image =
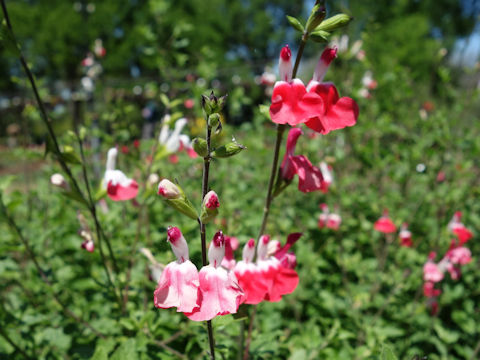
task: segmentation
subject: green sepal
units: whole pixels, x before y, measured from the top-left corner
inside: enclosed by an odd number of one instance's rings
[[[196,138],[192,140],[192,146],[195,151],[198,155],[202,157],[206,157],[208,154],[207,147],[207,143],[205,139],[201,138]]]
[[[72,164],[82,164],[81,160],[78,157],[75,153],[73,147],[69,146],[65,146],[64,150],[59,156],[64,162]]]
[[[221,158],[225,158],[233,156],[239,153],[246,148],[245,146],[234,141],[229,143],[228,143],[217,148],[211,153],[212,157]]]
[[[320,30],[330,32],[337,29],[347,26],[353,18],[346,14],[341,13],[343,14],[338,14],[331,17],[327,19],[322,22],[316,27],[314,32],[316,32]]]
[[[320,30],[316,30],[310,34],[310,39],[311,39],[316,42],[328,42],[329,40],[330,33],[326,31]]]
[[[207,224],[217,216],[219,212],[218,209],[218,208],[213,209],[209,209],[205,207],[203,207],[200,219],[203,224]]]
[[[291,26],[296,30],[303,33],[304,31],[304,27],[299,20],[294,17],[287,15],[286,17]]]
[[[191,203],[186,197],[187,196],[183,196],[177,199],[165,199],[168,205],[169,205],[181,213],[191,218],[192,219],[197,220],[198,218],[198,214],[197,212]]]

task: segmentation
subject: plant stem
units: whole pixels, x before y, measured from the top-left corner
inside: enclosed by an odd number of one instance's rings
[[[202,185],[202,202],[208,191],[209,172],[210,164],[211,156],[210,158],[211,146],[211,127],[207,124],[206,136],[207,150],[207,154],[204,158],[203,170]],[[206,228],[204,223],[199,218],[198,221],[200,226],[200,230],[202,251],[202,265],[207,267],[207,260],[206,237]],[[208,338],[210,350],[210,356],[211,360],[215,360],[214,338],[212,325],[211,320],[207,320],[207,328]]]
[[[273,189],[274,181],[276,177],[279,157],[280,148],[284,131],[285,129],[285,125],[277,124],[277,135],[275,145],[274,153],[268,186],[266,199],[265,200],[265,204],[263,212],[263,216],[261,225],[257,239],[264,233],[268,219],[270,208],[271,203],[273,199],[272,193]]]
[[[246,341],[246,343],[243,356],[243,360],[248,360],[249,356],[249,350],[251,342],[252,333],[253,329],[253,326],[257,310],[257,306],[254,306],[249,320],[250,320],[248,329],[248,333]]]
[[[307,34],[303,34],[299,48],[297,54],[294,66],[292,73],[292,78],[295,78],[297,74],[298,69],[301,57],[302,57],[303,53],[306,43],[308,35]]]

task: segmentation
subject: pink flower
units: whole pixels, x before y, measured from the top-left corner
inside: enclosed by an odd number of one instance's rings
[[[238,248],[239,244],[239,242],[237,238],[233,237],[225,236],[225,255],[222,261],[221,266],[222,266],[228,270],[233,270],[236,264],[236,263],[233,252]]]
[[[199,287],[200,291],[199,298],[201,302],[200,309],[184,314],[193,321],[203,321],[210,320],[216,316],[236,313],[241,302],[244,296],[243,290],[241,289],[233,272],[228,272],[220,266],[225,254],[225,240],[222,232],[220,231],[215,234],[210,246],[208,254],[210,265],[202,267],[199,273]]]
[[[440,289],[436,289],[434,288],[435,284],[432,282],[425,282],[423,286],[423,290],[424,296],[429,297],[435,297],[440,295],[441,294],[441,290]]]
[[[327,220],[326,227],[333,230],[338,230],[340,226],[342,220],[340,215],[335,213],[330,213],[327,218]]]
[[[279,71],[281,80],[275,83],[272,95],[272,103],[270,107],[270,114],[272,121],[278,124],[288,124],[292,126],[305,122],[310,118],[316,116],[323,107],[322,99],[317,95],[313,93],[308,93],[303,83],[300,79],[292,79],[292,69],[291,52],[287,44],[281,51],[279,59]]]
[[[399,233],[400,245],[406,247],[411,247],[413,246],[412,239],[412,235],[410,231],[408,229],[408,225],[405,223],[403,223],[401,229]]]
[[[447,226],[449,230],[457,236],[459,240],[459,244],[460,246],[464,244],[470,240],[473,236],[473,233],[467,228],[465,226],[461,221],[461,219],[462,213],[459,211],[455,212],[455,213],[450,221]]]
[[[459,267],[456,266],[449,262],[448,262],[446,266],[446,268],[450,275],[452,280],[457,280],[459,279],[461,275],[461,271]]]
[[[423,269],[423,274],[424,281],[438,282],[442,280],[444,276],[437,265],[433,262],[431,261],[427,261],[424,266]]]
[[[177,312],[192,312],[199,309],[201,301],[199,294],[199,274],[197,269],[193,263],[189,260],[188,246],[180,230],[175,227],[169,227],[167,233],[168,237],[167,239],[170,243],[177,260],[168,264],[162,273],[156,289],[154,293],[154,303],[157,308],[166,308],[177,307]]]
[[[184,102],[184,107],[188,109],[189,109],[193,108],[194,104],[194,100],[192,99],[186,99]]]
[[[323,193],[327,193],[329,188],[333,181],[332,168],[331,166],[326,163],[327,162],[322,161],[320,164],[320,170],[322,174],[323,179],[322,184],[322,188],[320,189]]]
[[[265,296],[265,300],[273,302],[280,301],[283,295],[291,293],[296,289],[299,281],[298,275],[295,270],[282,266],[281,260],[283,255],[300,236],[299,234],[291,234],[287,243],[274,257],[267,257],[268,249],[268,244],[271,238],[267,235],[261,235],[257,249],[257,265],[260,270],[260,275],[268,286],[268,290]]]
[[[308,94],[317,95],[322,99],[323,105],[316,107],[317,113],[315,116],[311,116],[305,123],[311,129],[322,134],[326,134],[333,130],[342,129],[345,127],[355,125],[358,117],[359,111],[358,106],[354,100],[348,97],[344,97],[340,98],[337,90],[333,83],[321,83],[324,77],[329,65],[336,56],[337,51],[336,48],[325,48],[315,70],[314,75],[308,86]]]
[[[106,169],[104,177],[104,186],[107,190],[107,194],[112,200],[116,201],[120,201],[129,200],[135,198],[138,193],[138,185],[136,181],[127,177],[123,172],[119,170],[115,170],[115,166],[116,158],[118,152],[116,148],[111,148],[108,152],[107,158]]]
[[[450,261],[453,264],[458,264],[463,265],[467,264],[472,261],[471,257],[471,253],[469,249],[465,247],[457,247],[453,249],[448,251],[446,256]]]
[[[94,251],[94,242],[91,240],[84,240],[81,245],[82,248],[91,253]]]
[[[396,227],[395,225],[389,217],[388,215],[388,211],[384,211],[383,215],[375,222],[374,227],[375,230],[386,234],[387,233],[391,233],[396,232]]]
[[[325,204],[323,202],[320,206],[321,210],[322,208],[322,212],[319,216],[318,222],[318,226],[320,229],[326,227],[327,222],[328,218],[329,212],[328,206]]]
[[[255,239],[250,239],[246,244],[243,250],[243,259],[236,264],[234,270],[233,270],[238,280],[239,284],[243,290],[245,295],[244,302],[247,304],[257,304],[264,300],[269,288],[268,284],[262,276],[260,276],[261,272],[260,269],[253,261],[255,250]]]
[[[302,130],[298,128],[292,128],[289,132],[287,140],[287,149],[280,169],[282,178],[288,181],[292,180],[294,175],[297,174],[299,178],[299,183],[298,187],[301,192],[309,192],[317,190],[321,190],[325,188],[323,176],[319,168],[313,166],[309,160],[303,155],[293,155],[298,138],[302,134]]]

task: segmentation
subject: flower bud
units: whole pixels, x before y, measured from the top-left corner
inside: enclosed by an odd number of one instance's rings
[[[81,247],[91,253],[94,251],[94,242],[91,240],[86,240],[82,242]]]
[[[167,199],[177,199],[181,197],[182,193],[178,186],[173,183],[169,180],[168,179],[164,179],[159,183],[158,188],[158,194]]]
[[[242,257],[244,262],[248,263],[252,262],[255,254],[255,241],[252,237],[245,245],[243,250]]]
[[[148,177],[147,182],[149,186],[153,186],[158,183],[160,179],[157,173],[151,173]]]
[[[50,179],[51,184],[55,186],[60,187],[66,190],[68,187],[68,185],[63,175],[58,173],[56,173],[52,175]]]
[[[319,24],[323,21],[326,15],[326,11],[325,6],[321,4],[318,4],[313,7],[309,19],[307,20],[306,27],[307,32],[309,33],[315,29],[316,29]]]
[[[213,219],[218,215],[218,208],[220,205],[217,194],[213,191],[210,191],[205,195],[202,206],[201,221],[205,224],[209,222]]]
[[[233,142],[228,143],[217,148],[212,152],[212,156],[218,158],[225,158],[233,156],[237,154],[246,148],[244,145],[240,144],[235,141],[231,141]]]
[[[220,116],[218,113],[214,113],[210,115],[209,114],[208,121],[208,126],[212,128],[218,126],[220,121]]]
[[[202,95],[202,99],[201,103],[205,114],[207,117],[211,115],[212,114],[221,112],[225,104],[226,100],[226,95],[219,98],[215,96],[213,90],[208,97],[204,95]]]
[[[330,32],[332,31],[346,26],[353,18],[346,14],[341,13],[343,14],[338,14],[327,19],[323,21],[317,26],[315,30],[320,30]]]
[[[291,61],[292,54],[290,49],[288,45],[285,45],[281,50],[279,58],[279,70],[280,80],[283,81],[287,82],[291,82],[292,78],[292,59]]]
[[[208,155],[207,144],[206,140],[202,138],[194,138],[192,142],[192,146],[195,151],[198,155],[202,157],[206,157]]]

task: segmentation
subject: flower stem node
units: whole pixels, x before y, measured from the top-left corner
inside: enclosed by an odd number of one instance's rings
[[[213,190],[208,192],[205,196],[203,201],[202,208],[201,216],[200,218],[203,224],[207,224],[208,223],[218,215],[218,209],[220,206],[219,200],[217,195]]]
[[[176,210],[192,219],[197,220],[199,215],[179,185],[172,183],[169,179],[164,179],[159,183],[158,190],[158,195],[162,196],[169,205]]]

